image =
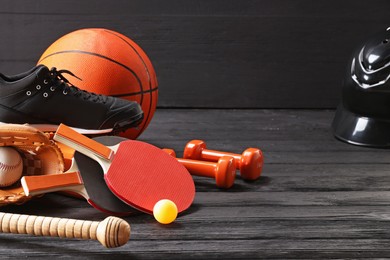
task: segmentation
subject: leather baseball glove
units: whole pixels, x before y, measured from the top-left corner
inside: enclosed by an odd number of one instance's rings
[[[64,169],[64,159],[62,153],[53,140],[50,140],[50,135],[42,132],[28,125],[12,124],[0,124],[0,146],[8,146],[16,148],[23,158],[23,175],[43,175],[63,173]],[[0,188],[0,206],[4,206],[10,204],[21,204],[31,199],[31,196],[26,196],[19,181],[10,187],[4,187]]]

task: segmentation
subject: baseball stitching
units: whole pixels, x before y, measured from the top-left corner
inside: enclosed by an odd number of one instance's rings
[[[4,170],[4,171],[8,170],[12,170],[18,167],[19,167],[19,166],[22,162],[21,156],[20,158],[19,156],[19,160],[17,164],[13,165],[6,164],[2,162],[0,162],[0,170]],[[9,186],[10,185],[14,183],[15,182],[8,182],[10,183],[5,183],[1,185],[0,186],[1,187]]]

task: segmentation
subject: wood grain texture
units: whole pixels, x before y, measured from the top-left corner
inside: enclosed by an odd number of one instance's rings
[[[62,35],[81,28],[100,27],[116,30],[130,37],[144,49],[154,64],[159,82],[159,107],[248,108],[333,108],[338,104],[341,91],[341,84],[350,55],[357,45],[371,34],[388,27],[388,11],[390,2],[385,0],[359,1],[349,0],[344,1],[330,0],[325,1],[295,0],[257,1],[253,0],[181,1],[175,0],[159,1],[155,0],[143,1],[72,0],[65,3],[46,0],[27,1],[19,0],[3,0],[0,12],[0,27],[2,34],[0,45],[0,71],[4,73],[19,73],[32,67],[47,47]]]
[[[196,194],[194,204],[171,225],[159,225],[150,215],[142,214],[125,218],[131,225],[132,237],[126,245],[116,249],[102,249],[101,245],[88,241],[79,241],[40,237],[33,237],[8,234],[0,234],[0,257],[71,258],[101,258],[108,257],[142,259],[307,259],[331,259],[390,258],[389,242],[390,200],[389,150],[363,148],[342,143],[333,138],[330,125],[334,114],[334,110],[228,110],[158,109],[152,123],[139,139],[163,147],[171,147],[180,156],[188,140],[195,139],[205,139],[210,148],[238,153],[250,146],[262,148],[265,161],[261,179],[252,182],[244,181],[238,175],[233,187],[227,191],[217,188],[214,180],[195,176]],[[54,217],[79,218],[100,221],[106,216],[83,201],[57,194],[49,194],[24,204],[3,207],[2,211],[23,214],[36,214]]]

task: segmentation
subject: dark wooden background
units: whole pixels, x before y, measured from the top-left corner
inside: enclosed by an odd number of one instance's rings
[[[32,67],[46,48],[60,36],[80,28],[101,27],[118,31],[133,39],[146,51],[155,66],[160,84],[159,107],[240,108],[333,108],[338,104],[341,81],[350,55],[357,44],[373,33],[389,26],[390,1],[384,0],[325,0],[318,1],[306,0],[199,0],[193,1],[171,0],[131,0],[110,1],[106,0],[68,0],[64,1],[42,0],[27,1],[23,0],[2,0],[0,10],[0,71],[4,73],[18,73]]]

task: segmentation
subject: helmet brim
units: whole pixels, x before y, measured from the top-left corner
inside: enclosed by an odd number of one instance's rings
[[[379,148],[390,148],[390,120],[375,119],[366,117],[360,116],[349,111],[344,108],[343,104],[340,104],[337,109],[335,115],[332,125],[333,135],[338,139],[347,143],[356,145]]]

